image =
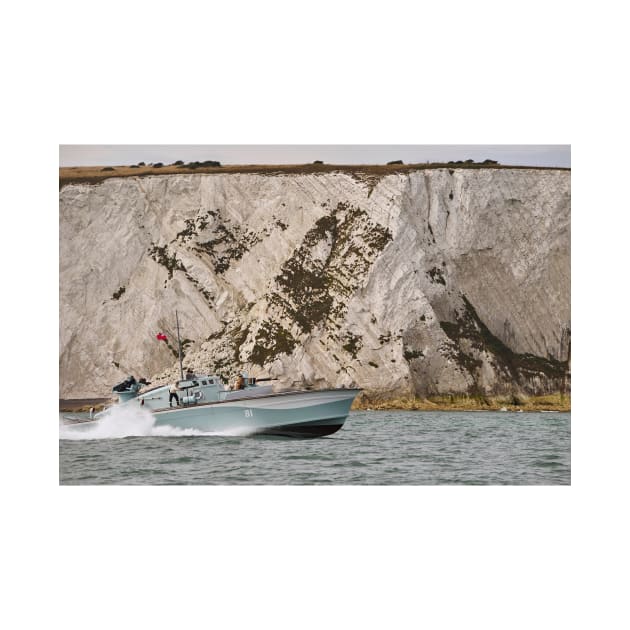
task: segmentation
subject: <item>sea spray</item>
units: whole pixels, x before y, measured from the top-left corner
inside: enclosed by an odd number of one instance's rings
[[[166,437],[197,436],[241,437],[252,435],[255,431],[250,427],[235,427],[228,430],[205,432],[197,429],[187,428],[187,429],[175,427],[168,425],[162,425],[158,426],[154,426],[151,432],[151,436]]]
[[[155,426],[155,418],[149,411],[138,406],[120,406],[116,405],[99,414],[95,421],[86,421],[69,424],[60,420],[59,433],[60,439],[69,440],[88,440],[113,439],[137,436],[148,437],[172,437],[205,436],[240,437],[250,435],[254,432],[251,427],[234,428],[227,431],[206,432],[190,428],[186,429],[167,425]]]
[[[137,406],[114,406],[101,413],[96,421],[69,425],[60,423],[60,438],[74,440],[105,439],[120,438],[132,436],[147,436],[151,434],[155,419],[150,412]]]

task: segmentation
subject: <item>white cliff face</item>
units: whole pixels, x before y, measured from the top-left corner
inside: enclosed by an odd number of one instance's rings
[[[436,169],[372,178],[336,173],[302,175],[192,174],[112,178],[95,185],[69,184],[60,191],[60,397],[108,395],[112,385],[131,373],[157,381],[172,379],[178,372],[174,331],[175,309],[180,314],[187,366],[228,376],[243,368],[254,375],[278,377],[280,385],[359,386],[376,395],[391,396],[454,393],[542,392],[557,389],[567,360],[570,319],[570,171],[510,169]],[[160,330],[169,336],[168,345],[154,337]]]

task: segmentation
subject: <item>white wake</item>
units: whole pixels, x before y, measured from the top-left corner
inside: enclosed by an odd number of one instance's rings
[[[88,422],[66,423],[60,421],[59,430],[59,438],[66,440],[87,440],[112,439],[136,436],[172,437],[187,436],[214,436],[237,437],[250,435],[254,432],[251,427],[239,427],[225,431],[204,432],[200,430],[179,428],[168,425],[155,426],[155,416],[148,411],[137,406],[113,406],[98,416],[97,420]]]

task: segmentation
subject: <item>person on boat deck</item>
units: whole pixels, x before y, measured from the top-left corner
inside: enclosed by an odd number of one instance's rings
[[[180,403],[179,398],[177,392],[177,383],[176,385],[175,383],[171,385],[169,392],[169,406],[172,406],[172,400],[175,399],[177,407]]]
[[[186,380],[190,380],[196,377],[195,376],[195,375],[190,368],[187,368],[186,373]]]
[[[242,374],[239,374],[234,385],[234,390],[240,390],[245,388],[245,382]]]

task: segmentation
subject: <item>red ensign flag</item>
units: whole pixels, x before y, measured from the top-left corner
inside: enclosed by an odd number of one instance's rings
[[[167,341],[167,336],[161,332],[157,334],[156,337],[158,340],[162,340]]]

